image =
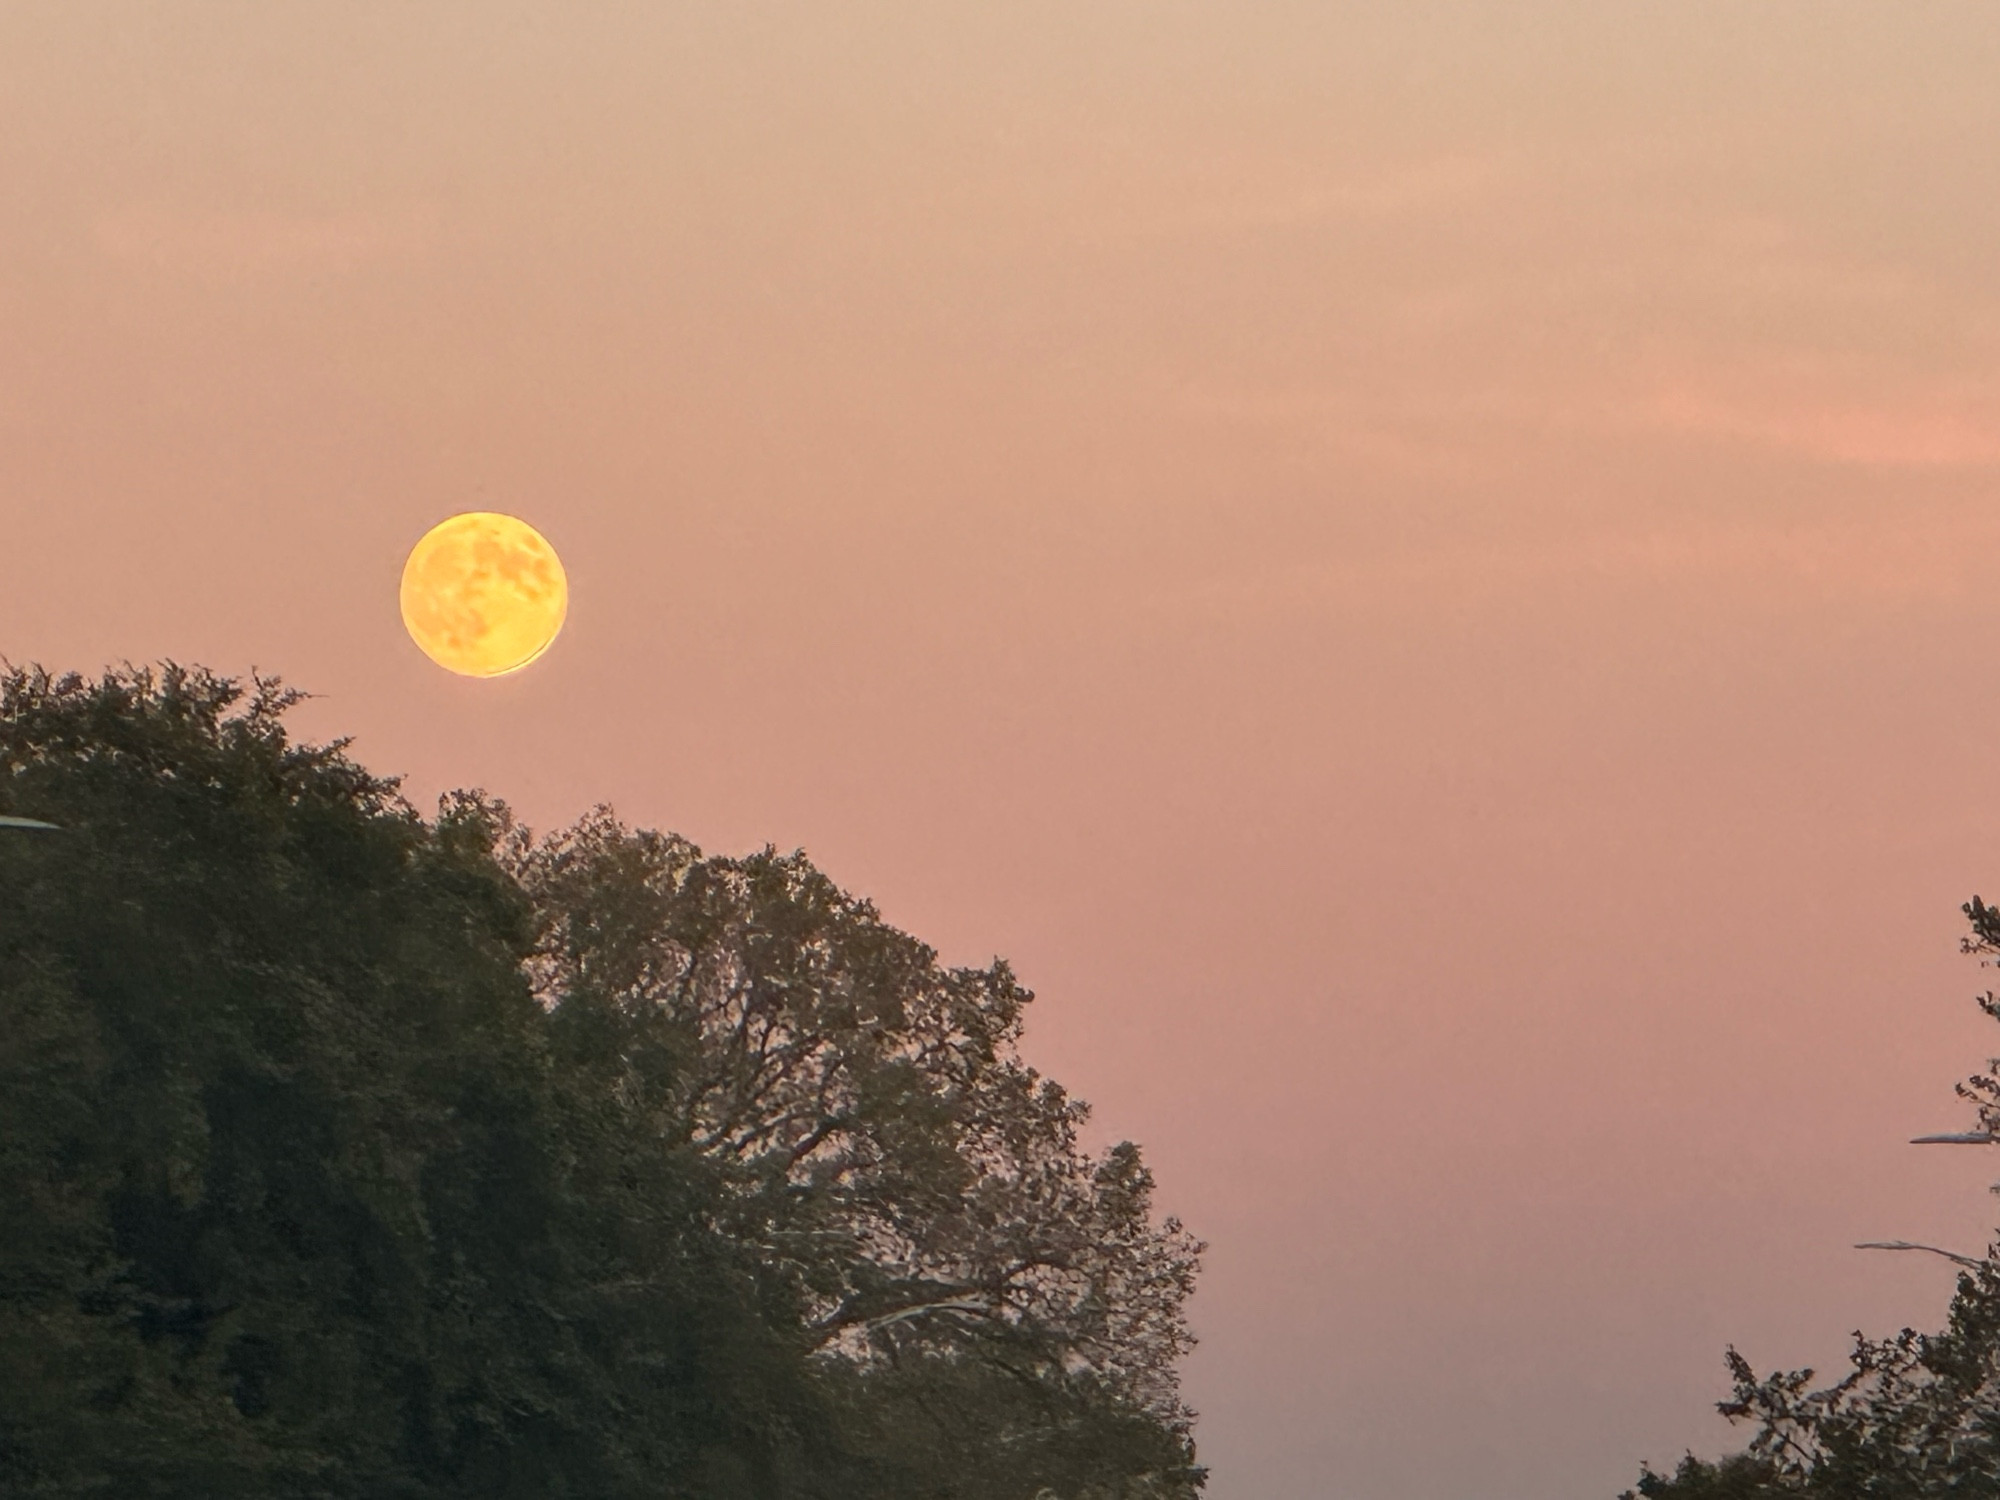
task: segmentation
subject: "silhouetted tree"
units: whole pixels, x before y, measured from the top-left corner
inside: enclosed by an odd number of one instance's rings
[[[1952,1255],[1963,1265],[1944,1330],[1930,1335],[1908,1329],[1880,1341],[1856,1335],[1847,1375],[1831,1385],[1816,1388],[1812,1369],[1758,1375],[1733,1348],[1726,1355],[1735,1393],[1718,1408],[1732,1420],[1753,1423],[1757,1429],[1746,1454],[1717,1467],[1689,1460],[1671,1477],[1647,1474],[1638,1492],[1652,1500],[1734,1500],[1735,1496],[1801,1495],[1831,1500],[1921,1500],[2000,1495],[2000,1241],[1980,1259]],[[1958,1093],[1978,1107],[1980,1134],[2000,1139],[2000,1062],[1958,1086]],[[1975,897],[1964,909],[1971,926],[1964,950],[1989,959],[2000,952],[2000,911]],[[1988,1015],[2000,1021],[2000,998],[1988,991],[1978,1002]]]
[[[897,1409],[901,1431],[934,1427],[959,1468],[988,1486],[946,1494],[1025,1494],[1079,1472],[1131,1467],[1167,1492],[1194,1483],[1187,1412],[1178,1399],[1175,1362],[1189,1343],[1183,1313],[1201,1250],[1176,1221],[1151,1218],[1152,1179],[1129,1142],[1093,1159],[1076,1142],[1085,1107],[1020,1062],[1017,1047],[1027,995],[1002,962],[981,970],[942,968],[929,948],[884,923],[871,904],[845,894],[798,854],[706,858],[680,838],[627,830],[603,811],[544,841],[514,833],[501,848],[543,922],[530,972],[550,1011],[615,1033],[626,1073],[617,1094],[654,1139],[699,1158],[727,1189],[723,1231],[783,1273],[818,1357]]]
[[[1200,1483],[1172,1375],[1195,1246],[1148,1215],[1149,1179],[1130,1147],[1090,1161],[1074,1150],[1078,1108],[1014,1059],[1022,994],[1001,970],[951,973],[795,856],[726,861],[598,817],[549,841],[530,840],[492,799],[454,794],[428,822],[336,745],[295,745],[281,724],[295,694],[173,667],[86,679],[12,669],[0,677],[0,810],[63,825],[0,842],[0,1493],[25,1496],[560,1497],[668,1496],[1005,1500],[1189,1495]]]

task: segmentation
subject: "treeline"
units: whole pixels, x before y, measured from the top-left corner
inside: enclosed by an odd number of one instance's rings
[[[427,820],[336,745],[295,744],[283,726],[291,692],[171,667],[85,679],[14,669],[0,677],[0,813],[53,821],[62,832],[0,831],[0,1494],[28,1497],[588,1497],[1169,1500],[1202,1487],[1175,1375],[1200,1245],[1150,1210],[1151,1177],[1129,1144],[1093,1158],[1077,1144],[1084,1108],[1018,1058],[1025,992],[1004,966],[953,970],[795,854],[723,859],[601,814],[537,840],[482,794],[453,795]]]

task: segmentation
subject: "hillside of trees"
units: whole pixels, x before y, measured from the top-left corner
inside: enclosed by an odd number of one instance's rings
[[[10,668],[0,680],[0,814],[47,820],[61,831],[0,830],[0,1494],[34,1496],[736,1500],[1181,1500],[1203,1486],[1175,1373],[1201,1246],[1150,1208],[1152,1181],[1135,1146],[1090,1155],[1077,1140],[1085,1109],[1018,1055],[1026,993],[1004,965],[954,970],[794,853],[722,858],[599,813],[537,838],[483,793],[454,794],[427,818],[336,745],[294,743],[283,725],[292,692],[170,667],[85,678]]]
[[[1745,1451],[1714,1464],[1686,1456],[1670,1475],[1647,1470],[1625,1500],[1934,1500],[2000,1496],[2000,1240],[1980,1258],[1947,1253],[1962,1266],[1944,1329],[1932,1334],[1905,1329],[1883,1340],[1857,1336],[1845,1374],[1822,1385],[1811,1368],[1760,1376],[1734,1348],[1725,1356],[1735,1390],[1719,1407],[1724,1416],[1755,1429]],[[1957,1086],[1959,1096],[1977,1106],[1977,1130],[2000,1140],[2000,1061]],[[1975,898],[1963,908],[1970,927],[1963,948],[1987,961],[2000,957],[2000,909]],[[2000,996],[1988,991],[1978,1002],[1988,1016],[2000,1022]]]

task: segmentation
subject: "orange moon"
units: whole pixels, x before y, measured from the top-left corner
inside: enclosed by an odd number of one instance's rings
[[[516,672],[543,654],[559,634],[567,614],[568,582],[560,560],[550,542],[524,521],[500,513],[470,512],[453,516],[432,528],[415,544],[403,568],[400,590],[401,616],[413,640],[434,662],[458,674],[485,678]]]

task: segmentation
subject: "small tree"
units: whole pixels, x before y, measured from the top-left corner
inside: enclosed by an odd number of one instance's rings
[[[2000,1240],[1979,1258],[1936,1250],[1962,1267],[1944,1330],[1930,1335],[1908,1329],[1880,1341],[1856,1335],[1847,1375],[1830,1386],[1814,1388],[1814,1371],[1805,1369],[1760,1377],[1733,1347],[1726,1355],[1735,1393],[1718,1407],[1730,1420],[1756,1424],[1747,1453],[1716,1467],[1688,1458],[1672,1477],[1646,1472],[1637,1492],[1651,1500],[1735,1500],[1735,1496],[1803,1495],[1835,1500],[1921,1500],[2000,1495]],[[2000,1060],[1956,1087],[1979,1110],[1977,1131],[1919,1140],[1988,1145],[2000,1138]],[[1975,898],[1963,908],[1971,928],[1962,948],[1988,962],[2000,951],[2000,910]],[[1988,1015],[2000,1021],[2000,997],[1989,991],[1977,1002]],[[1933,1250],[1895,1242],[1861,1248]]]

